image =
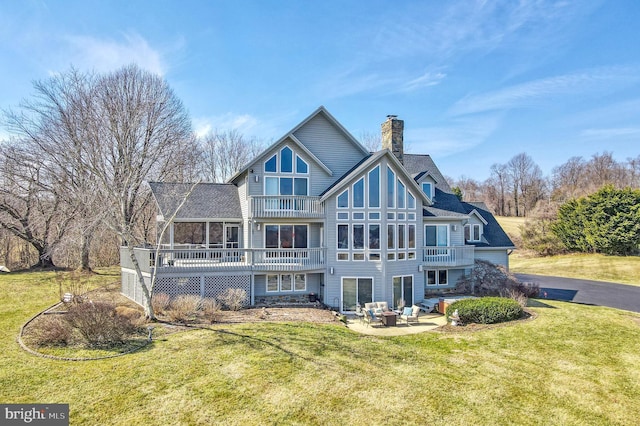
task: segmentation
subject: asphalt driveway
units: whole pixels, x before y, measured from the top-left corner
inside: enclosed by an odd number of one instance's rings
[[[606,282],[536,275],[526,274],[515,274],[518,279],[524,282],[534,282],[539,284],[540,288],[540,298],[545,298],[587,304],[604,306],[637,312],[640,312],[640,287]]]

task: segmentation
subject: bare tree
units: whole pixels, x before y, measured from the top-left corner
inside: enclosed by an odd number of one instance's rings
[[[510,185],[510,176],[508,172],[507,165],[503,164],[496,164],[491,165],[491,176],[485,183],[485,188],[492,189],[493,197],[489,197],[494,201],[487,204],[494,205],[494,211],[501,216],[506,216],[508,213],[506,207],[507,201],[507,192]]]
[[[516,216],[526,216],[528,210],[533,209],[538,200],[544,197],[544,181],[540,167],[536,164],[530,156],[525,153],[520,153],[512,158],[507,164],[507,168],[510,178]]]
[[[582,157],[576,156],[571,158],[561,165],[556,167],[552,170],[552,181],[554,196],[560,202],[583,195],[587,185],[586,168],[586,163]]]
[[[382,137],[380,132],[376,132],[362,131],[359,136],[359,141],[365,148],[371,152],[376,152],[382,149]]]
[[[243,135],[237,130],[220,131],[217,130],[206,135],[200,142],[200,146],[202,158],[202,175],[205,180],[212,182],[225,182],[253,158],[259,154],[263,149],[263,145],[254,138],[248,138]]]

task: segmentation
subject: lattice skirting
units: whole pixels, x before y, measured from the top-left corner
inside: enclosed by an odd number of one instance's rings
[[[226,290],[230,288],[234,289],[237,288],[245,290],[247,295],[245,305],[250,305],[251,283],[251,279],[249,275],[237,275],[233,276],[221,276],[157,277],[153,291],[154,294],[165,293],[173,297],[180,295],[196,295],[202,297],[212,297],[216,298]],[[135,274],[124,271],[122,273],[122,293],[138,303],[143,304],[144,298],[141,287]]]

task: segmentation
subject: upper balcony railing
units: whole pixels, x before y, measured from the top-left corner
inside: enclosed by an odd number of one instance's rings
[[[253,218],[324,218],[324,206],[320,201],[320,197],[308,196],[253,196],[251,199],[251,213]]]
[[[202,248],[192,249],[159,249],[157,257],[155,248],[134,248],[136,257],[143,272],[151,272],[153,268],[159,271],[170,273],[177,272],[215,271],[302,271],[320,269],[325,266],[325,248],[273,249],[206,249]],[[132,267],[126,247],[121,252],[121,263],[123,267]]]
[[[474,246],[452,246],[438,247],[430,246],[428,247],[423,247],[423,265],[430,267],[457,267],[472,266],[474,263]]]

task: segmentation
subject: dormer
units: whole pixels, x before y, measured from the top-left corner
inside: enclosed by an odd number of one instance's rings
[[[469,213],[469,219],[467,223],[464,227],[464,236],[465,242],[470,243],[479,243],[483,241],[484,227],[488,222],[482,217],[478,211],[474,209],[473,211]]]
[[[430,201],[432,205],[435,197],[435,187],[437,183],[436,179],[428,172],[423,172],[416,177],[416,181],[423,192],[427,197]]]

